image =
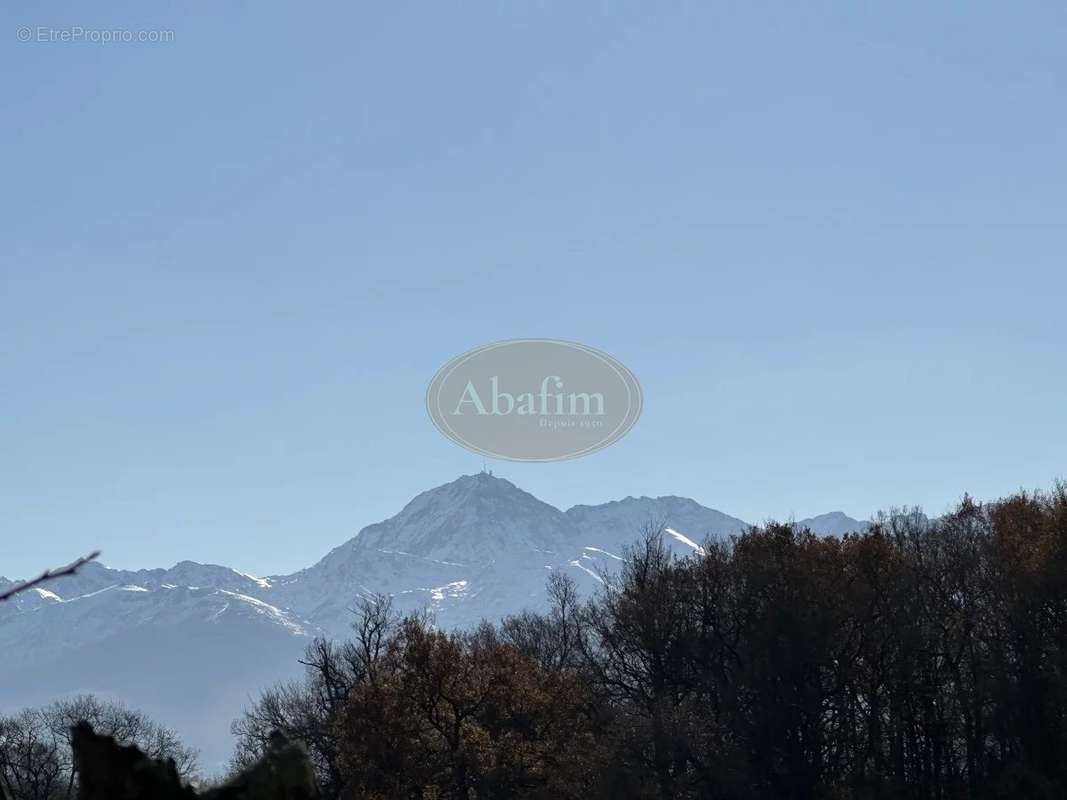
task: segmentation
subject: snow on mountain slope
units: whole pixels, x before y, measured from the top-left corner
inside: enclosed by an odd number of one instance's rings
[[[675,541],[691,549],[689,555],[706,555],[704,547],[698,544],[685,535],[669,527],[665,527],[663,532]]]
[[[112,569],[95,560],[85,565],[75,574],[49,583],[45,588],[61,599],[71,599],[116,586],[140,586],[148,590],[154,590],[167,585],[215,588],[251,594],[260,591],[269,584],[262,579],[241,573],[228,567],[184,561],[167,570],[157,568],[133,571]]]
[[[63,600],[52,592],[42,587],[35,587],[12,598],[5,603],[0,604],[0,620],[4,619],[5,614],[12,615],[19,612],[33,610]],[[0,591],[5,590],[5,585],[0,584]],[[8,586],[14,585],[14,582],[8,582]]]
[[[63,600],[55,590],[69,592],[70,586],[59,580],[49,583],[45,604],[0,616],[0,712],[9,712],[26,705],[46,703],[62,695],[84,692],[120,698],[175,726],[186,740],[202,749],[205,765],[211,770],[221,769],[232,748],[228,725],[254,693],[278,680],[296,676],[301,669],[297,661],[311,637],[320,632],[313,625],[252,596],[218,588],[161,585],[155,588],[118,583]],[[18,596],[32,598],[40,593],[31,590]],[[103,576],[107,568],[101,568],[95,577]],[[118,570],[109,579],[123,576]]]
[[[201,748],[209,771],[227,759],[232,745],[227,727],[262,686],[300,674],[299,655],[314,635],[346,636],[358,598],[374,591],[391,594],[399,611],[431,609],[442,627],[466,626],[545,603],[545,582],[552,570],[565,570],[588,593],[621,567],[626,551],[649,525],[670,528],[665,541],[680,558],[698,553],[702,542],[742,532],[747,523],[682,497],[629,498],[596,506],[580,505],[563,512],[498,477],[485,473],[463,477],[418,495],[394,517],[367,527],[312,566],[290,575],[258,577],[224,566],[184,561],[168,569],[115,570],[98,563],[0,604],[0,713],[72,692],[90,691],[123,699],[175,727],[189,743]],[[832,535],[864,525],[837,512],[799,523]]]
[[[583,544],[598,547],[618,556],[638,538],[643,530],[665,526],[681,532],[689,539],[699,545],[706,538],[717,539],[740,533],[748,527],[748,523],[713,509],[707,508],[690,499],[673,496],[655,497],[630,497],[596,506],[576,505],[565,513],[575,527],[580,530]],[[691,555],[694,548],[673,536],[665,541],[678,556]]]
[[[484,474],[466,476],[418,495],[394,517],[363,529],[356,537],[327,554],[320,562],[291,576],[271,576],[271,601],[295,609],[336,635],[344,635],[351,620],[351,608],[361,594],[379,592],[393,595],[400,610],[433,609],[441,626],[474,624],[484,616],[494,616],[541,603],[546,576],[545,565],[555,566],[576,549],[577,535],[564,513],[499,478]]]
[[[201,749],[204,767],[210,772],[221,771],[233,747],[228,725],[254,694],[277,681],[296,677],[301,670],[298,660],[315,629],[286,613],[253,598],[221,589],[163,588],[152,590],[128,584],[112,587],[5,618],[0,624],[0,711],[9,712],[24,706],[43,704],[61,696],[85,692],[121,699],[177,729],[185,741]]]
[[[717,538],[746,529],[744,522],[681,497],[629,498],[599,506],[576,506],[565,513],[500,478],[483,473],[463,477],[418,495],[396,516],[368,527],[313,566],[291,576],[270,576],[270,591],[256,595],[293,610],[335,635],[344,635],[352,618],[350,610],[360,594],[375,592],[391,594],[400,610],[432,609],[442,627],[474,625],[484,617],[496,617],[544,604],[544,585],[551,570],[564,569],[588,592],[600,584],[602,575],[616,573],[624,553],[648,526],[667,524],[684,533],[684,538],[668,537],[668,543],[679,556],[691,555],[705,537]],[[462,591],[445,589],[462,585]]]

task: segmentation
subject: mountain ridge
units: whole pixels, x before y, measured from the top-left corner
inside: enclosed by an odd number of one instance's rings
[[[322,615],[332,606],[328,600],[315,602],[302,591],[311,579],[343,581],[365,593],[392,590],[384,576],[415,578],[455,577],[460,571],[479,572],[505,559],[524,559],[531,564],[548,557],[538,570],[604,560],[589,554],[598,551],[614,562],[645,528],[670,526],[692,543],[737,534],[751,526],[743,520],[679,495],[629,496],[599,504],[574,504],[564,511],[538,498],[506,479],[485,472],[465,475],[417,494],[393,517],[366,526],[309,566],[292,573],[260,576],[224,565],[183,560],[171,566],[134,570],[110,568],[97,560],[75,574],[8,605],[30,611],[57,601],[68,602],[116,586],[133,586],[153,591],[176,586],[235,592],[299,614]],[[850,530],[863,530],[869,525],[836,510],[794,523],[821,535],[839,535]],[[432,604],[439,586],[404,588],[401,593],[418,595]],[[668,538],[668,544],[682,557],[694,550],[675,536]],[[14,585],[17,581],[0,577],[0,586]],[[332,602],[334,617],[345,601]]]
[[[736,534],[750,527],[744,521],[680,496],[630,497],[597,505],[576,504],[564,512],[500,477],[484,473],[462,476],[417,495],[392,517],[367,526],[307,567],[292,573],[260,577],[233,567],[182,560],[168,568],[121,570],[92,562],[75,574],[20,594],[0,606],[0,653],[13,654],[0,662],[0,713],[82,690],[124,699],[173,726],[203,752],[212,769],[227,757],[228,738],[215,729],[223,717],[235,718],[252,695],[270,683],[299,675],[299,655],[311,638],[346,636],[358,597],[378,592],[391,595],[398,611],[431,610],[441,627],[460,627],[545,604],[544,581],[553,569],[572,575],[585,593],[594,590],[603,576],[618,569],[628,547],[648,524],[671,528],[665,541],[680,558],[698,551],[703,540]],[[834,529],[863,523],[831,513],[811,519]],[[160,692],[163,684],[183,687],[183,692]]]

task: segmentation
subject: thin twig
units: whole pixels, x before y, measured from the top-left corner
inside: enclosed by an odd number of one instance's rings
[[[94,560],[100,555],[100,551],[95,551],[90,554],[80,558],[64,567],[46,571],[36,578],[17,585],[0,594],[0,602],[5,601],[17,594],[32,588],[40,584],[55,578],[74,574],[84,565]]]

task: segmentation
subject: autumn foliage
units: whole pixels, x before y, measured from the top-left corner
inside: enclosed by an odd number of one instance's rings
[[[383,598],[363,604],[351,643],[319,644],[304,685],[289,687],[286,702],[265,706],[261,699],[235,727],[247,754],[272,725],[309,744],[328,798],[717,798],[978,800],[1067,797],[1067,492],[1060,487],[1048,494],[1021,494],[987,506],[965,498],[952,513],[932,521],[914,511],[886,515],[864,533],[826,539],[788,525],[768,525],[727,542],[707,542],[702,556],[673,559],[654,530],[634,547],[622,572],[589,601],[580,603],[568,579],[550,581],[551,612],[519,615],[469,632],[439,632],[426,618],[393,619]]]

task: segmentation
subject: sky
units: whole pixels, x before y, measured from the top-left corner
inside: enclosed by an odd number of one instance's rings
[[[480,344],[523,336],[576,340],[608,352],[632,369],[644,388],[644,415],[623,440],[584,459],[544,464],[488,463],[496,473],[560,508],[636,495],[679,494],[755,523],[841,510],[858,518],[905,503],[941,514],[966,492],[984,500],[1043,486],[1067,475],[1067,269],[1067,7],[1058,2],[940,4],[535,2],[275,4],[236,1],[9,4],[0,13],[0,153],[0,575],[25,577],[99,547],[111,567],[165,567],[185,558],[274,575],[307,566],[366,525],[392,515],[417,493],[482,468],[482,460],[439,435],[425,414],[425,387],[443,362]]]

